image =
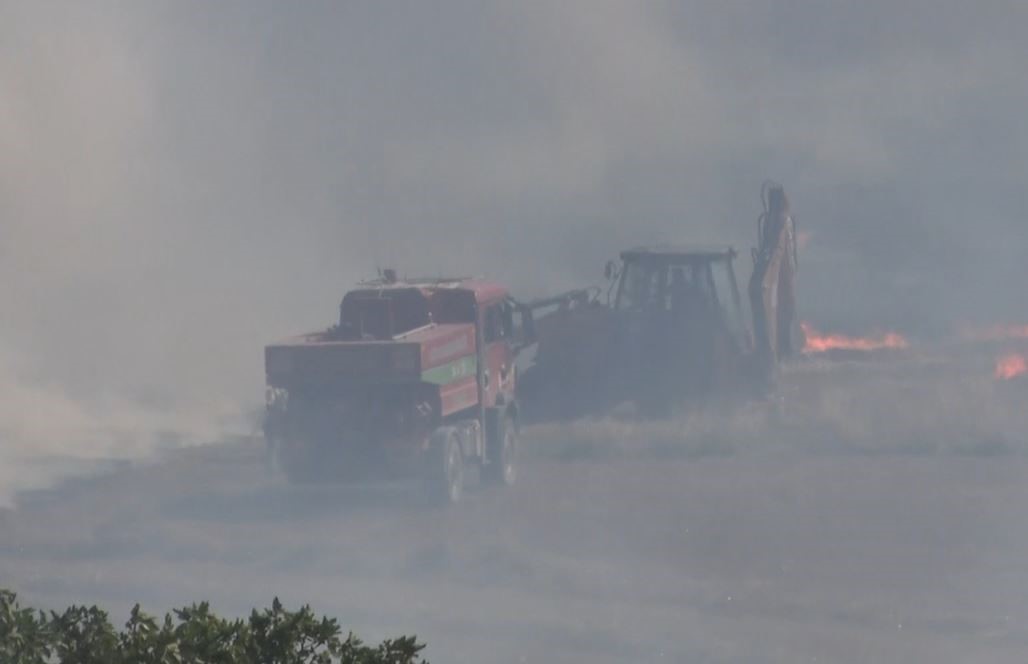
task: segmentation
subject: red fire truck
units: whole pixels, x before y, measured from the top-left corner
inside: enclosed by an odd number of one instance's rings
[[[504,286],[475,278],[398,280],[391,270],[382,279],[362,283],[342,298],[338,323],[326,330],[288,339],[265,348],[267,391],[265,435],[274,458],[292,481],[341,481],[394,476],[421,477],[434,497],[445,502],[457,502],[462,495],[466,466],[479,465],[483,479],[501,486],[515,482],[518,441],[518,404],[514,397],[517,377],[514,361],[520,345],[515,339],[516,306]]]

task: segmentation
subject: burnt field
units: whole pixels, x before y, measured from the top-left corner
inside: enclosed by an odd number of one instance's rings
[[[417,632],[433,662],[570,662],[1023,661],[1028,645],[1028,452],[1024,384],[994,379],[991,353],[967,348],[930,355],[901,352],[836,361],[804,361],[787,369],[778,398],[769,402],[707,408],[658,423],[615,417],[528,429],[519,484],[507,491],[471,487],[464,503],[449,509],[423,507],[417,493],[400,486],[369,488],[294,488],[268,475],[259,441],[238,440],[166,453],[162,458],[19,496],[16,508],[0,513],[0,585],[16,589],[28,603],[54,608],[73,602],[101,602],[121,621],[136,600],[154,612],[204,598],[229,615],[279,596],[289,604],[310,603],[368,639]]]

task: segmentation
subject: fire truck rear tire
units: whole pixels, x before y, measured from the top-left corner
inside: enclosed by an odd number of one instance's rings
[[[463,455],[456,431],[449,426],[436,431],[432,438],[429,473],[427,479],[427,488],[431,497],[437,502],[443,504],[451,504],[459,502],[463,494],[464,482],[464,462]]]

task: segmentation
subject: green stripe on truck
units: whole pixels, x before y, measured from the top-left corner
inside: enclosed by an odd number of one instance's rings
[[[476,375],[477,367],[476,357],[472,354],[457,359],[440,366],[425,370],[421,375],[421,381],[438,385],[445,385],[458,380]]]

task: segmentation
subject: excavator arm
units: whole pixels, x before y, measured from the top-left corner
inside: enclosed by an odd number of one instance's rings
[[[795,225],[790,213],[788,200],[782,186],[768,182],[762,188],[763,211],[758,221],[758,247],[753,250],[754,267],[749,286],[749,293],[753,318],[755,353],[759,369],[765,378],[772,379],[779,361],[792,355],[802,343],[796,315],[795,278],[797,267],[797,243]]]

